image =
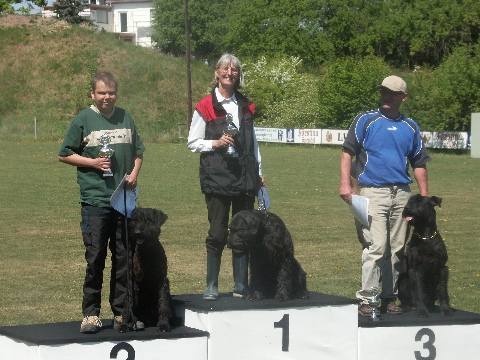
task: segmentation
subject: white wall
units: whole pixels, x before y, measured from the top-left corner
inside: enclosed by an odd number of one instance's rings
[[[471,156],[474,158],[480,158],[480,113],[472,113],[471,118]]]
[[[112,10],[109,11],[105,9],[90,9],[89,18],[94,21],[97,26],[98,26],[98,30],[104,30],[108,32],[113,32],[114,19],[114,15]]]
[[[115,1],[111,2],[107,1],[105,5],[112,7],[113,11],[106,11],[107,19],[105,19],[105,10],[92,9],[88,8],[79,14],[86,18],[93,20],[98,27],[98,30],[104,30],[108,32],[130,34],[134,35],[133,40],[136,45],[147,47],[152,47],[153,45],[151,38],[152,29],[151,21],[153,10],[152,11],[153,1],[135,2],[119,2]],[[126,31],[122,31],[121,26],[121,12],[127,15],[127,26]],[[42,14],[43,17],[53,17],[57,15],[53,11],[43,9]]]
[[[151,32],[151,20],[152,2],[143,2],[139,3],[137,2],[131,3],[114,2],[110,3],[113,8],[114,25],[113,32],[118,33],[129,33],[135,35],[135,44],[147,47],[152,47]],[[127,15],[127,27],[126,31],[121,32],[121,12]]]

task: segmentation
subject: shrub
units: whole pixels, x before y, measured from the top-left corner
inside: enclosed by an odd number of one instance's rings
[[[373,109],[378,106],[379,101],[379,97],[375,87],[380,84],[384,77],[392,74],[390,68],[381,58],[371,56],[360,59],[352,57],[347,57],[336,60],[326,65],[320,82],[318,95],[319,97],[319,117],[316,122],[316,126],[320,128],[333,128],[346,129],[350,124],[356,115],[362,112]]]
[[[257,106],[256,124],[271,127],[291,127],[295,128],[312,127],[318,114],[317,93],[318,78],[301,72],[302,66],[302,60],[297,57],[288,57],[276,58],[267,60],[265,56],[255,61],[244,65],[246,84],[245,94],[255,102]]]
[[[409,111],[423,130],[438,131],[470,131],[471,112],[480,112],[480,58],[478,48],[474,50],[463,48],[457,49],[454,53],[447,57],[443,63],[433,71],[424,70],[417,68],[414,74],[411,90],[411,99],[406,104]]]

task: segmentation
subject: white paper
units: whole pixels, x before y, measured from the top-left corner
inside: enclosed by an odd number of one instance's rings
[[[132,214],[135,209],[138,196],[138,187],[133,190],[126,189],[125,184],[128,178],[126,173],[122,180],[112,195],[110,201],[111,206],[117,211],[127,217],[127,218],[131,218]]]
[[[267,189],[266,187],[261,187],[259,191],[258,192],[258,210],[267,210],[270,206],[270,201]]]
[[[357,195],[352,194],[352,205],[349,206],[351,212],[358,221],[363,225],[368,227],[369,226],[368,215],[369,199],[363,196]]]

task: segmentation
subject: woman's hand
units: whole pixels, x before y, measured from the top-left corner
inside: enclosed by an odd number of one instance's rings
[[[214,149],[221,148],[225,148],[229,146],[229,145],[234,146],[234,141],[232,137],[224,134],[221,138],[217,140],[213,140],[212,144],[212,148]]]

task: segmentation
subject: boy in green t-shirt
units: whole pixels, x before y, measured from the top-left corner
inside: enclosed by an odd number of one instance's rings
[[[82,304],[83,320],[80,333],[96,333],[102,325],[99,319],[104,268],[108,246],[112,254],[112,264],[109,301],[114,317],[114,326],[120,322],[126,293],[127,261],[125,231],[125,217],[110,206],[110,198],[126,173],[130,174],[125,187],[132,190],[136,188],[138,175],[142,165],[145,148],[139,136],[132,116],[125,110],[114,106],[117,99],[117,83],[113,75],[107,72],[100,72],[93,77],[91,88],[91,96],[95,104],[81,111],[73,120],[67,132],[59,152],[60,161],[77,167],[77,182],[80,187],[81,221],[80,225],[86,250],[85,257],[87,263],[85,280],[83,288],[84,295]],[[112,157],[100,157],[99,152],[102,147],[101,136],[109,139],[108,147],[114,150]],[[110,172],[113,176],[104,176]]]

